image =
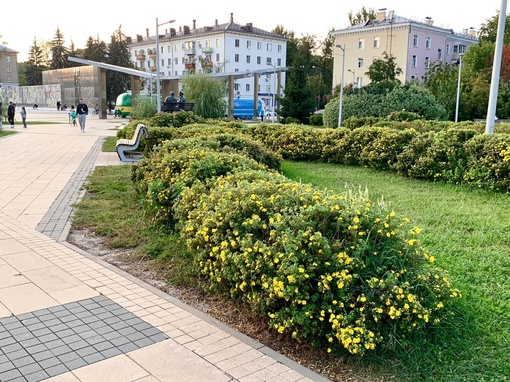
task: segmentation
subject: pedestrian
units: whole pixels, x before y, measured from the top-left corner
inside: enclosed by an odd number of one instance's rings
[[[84,133],[85,127],[86,117],[88,114],[88,106],[83,102],[83,98],[79,98],[79,103],[76,108],[76,112],[78,117],[78,121],[80,126],[80,130]]]
[[[0,100],[0,130],[2,130],[3,124],[2,126],[3,122],[3,116],[2,103]]]
[[[27,115],[25,107],[23,106],[21,109],[20,113],[23,125],[23,128],[27,128],[26,121],[26,117]]]
[[[11,126],[9,127],[14,128],[14,127],[15,107],[12,101],[10,101],[9,104],[7,112],[8,116],[8,122],[9,122]]]
[[[57,104],[57,111],[60,111],[61,102],[59,101],[58,100],[56,106]]]

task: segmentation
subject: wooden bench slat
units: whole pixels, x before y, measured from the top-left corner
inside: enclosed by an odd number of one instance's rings
[[[117,140],[116,145],[116,150],[120,160],[124,162],[134,162],[139,160],[136,158],[131,158],[126,156],[126,151],[135,151],[139,145],[141,140],[142,134],[145,135],[146,140],[149,136],[149,133],[147,127],[140,123],[136,128],[132,139],[121,139]]]

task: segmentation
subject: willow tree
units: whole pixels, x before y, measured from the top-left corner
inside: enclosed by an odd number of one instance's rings
[[[226,85],[224,81],[202,73],[201,73],[188,76],[182,80],[183,88],[184,93],[188,102],[194,103],[194,113],[205,118],[219,118],[224,116],[226,112],[226,105],[224,97],[226,90]]]

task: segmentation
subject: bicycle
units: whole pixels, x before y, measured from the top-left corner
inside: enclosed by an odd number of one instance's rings
[[[92,113],[93,116],[98,115],[99,115],[99,109],[97,108],[93,110]]]

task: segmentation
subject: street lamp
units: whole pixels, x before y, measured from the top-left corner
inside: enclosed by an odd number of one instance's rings
[[[273,67],[273,82],[272,101],[272,123],[274,123],[275,119],[275,99],[276,81],[276,66],[268,62],[267,63],[268,65]]]
[[[455,119],[455,123],[459,122],[458,121],[459,104],[460,94],[461,75],[462,67],[462,61],[463,53],[460,53],[459,56],[459,63],[458,82],[457,87],[456,104]]]
[[[342,59],[341,80],[340,91],[339,104],[338,125],[338,127],[341,127],[342,119],[342,111],[343,95],[344,79],[344,75],[345,55],[345,44],[343,45],[338,44],[334,46],[342,50],[343,57]]]
[[[156,83],[157,91],[157,113],[161,112],[161,102],[160,91],[161,93],[160,86],[160,73],[159,52],[159,26],[165,25],[168,24],[175,22],[175,20],[168,21],[161,24],[158,23],[158,18],[156,18],[156,53],[155,57],[156,61],[157,79],[157,85]]]
[[[349,73],[350,71],[353,75],[353,82],[352,80],[353,87],[354,89],[355,81],[355,72],[353,70],[349,69],[348,70]]]

